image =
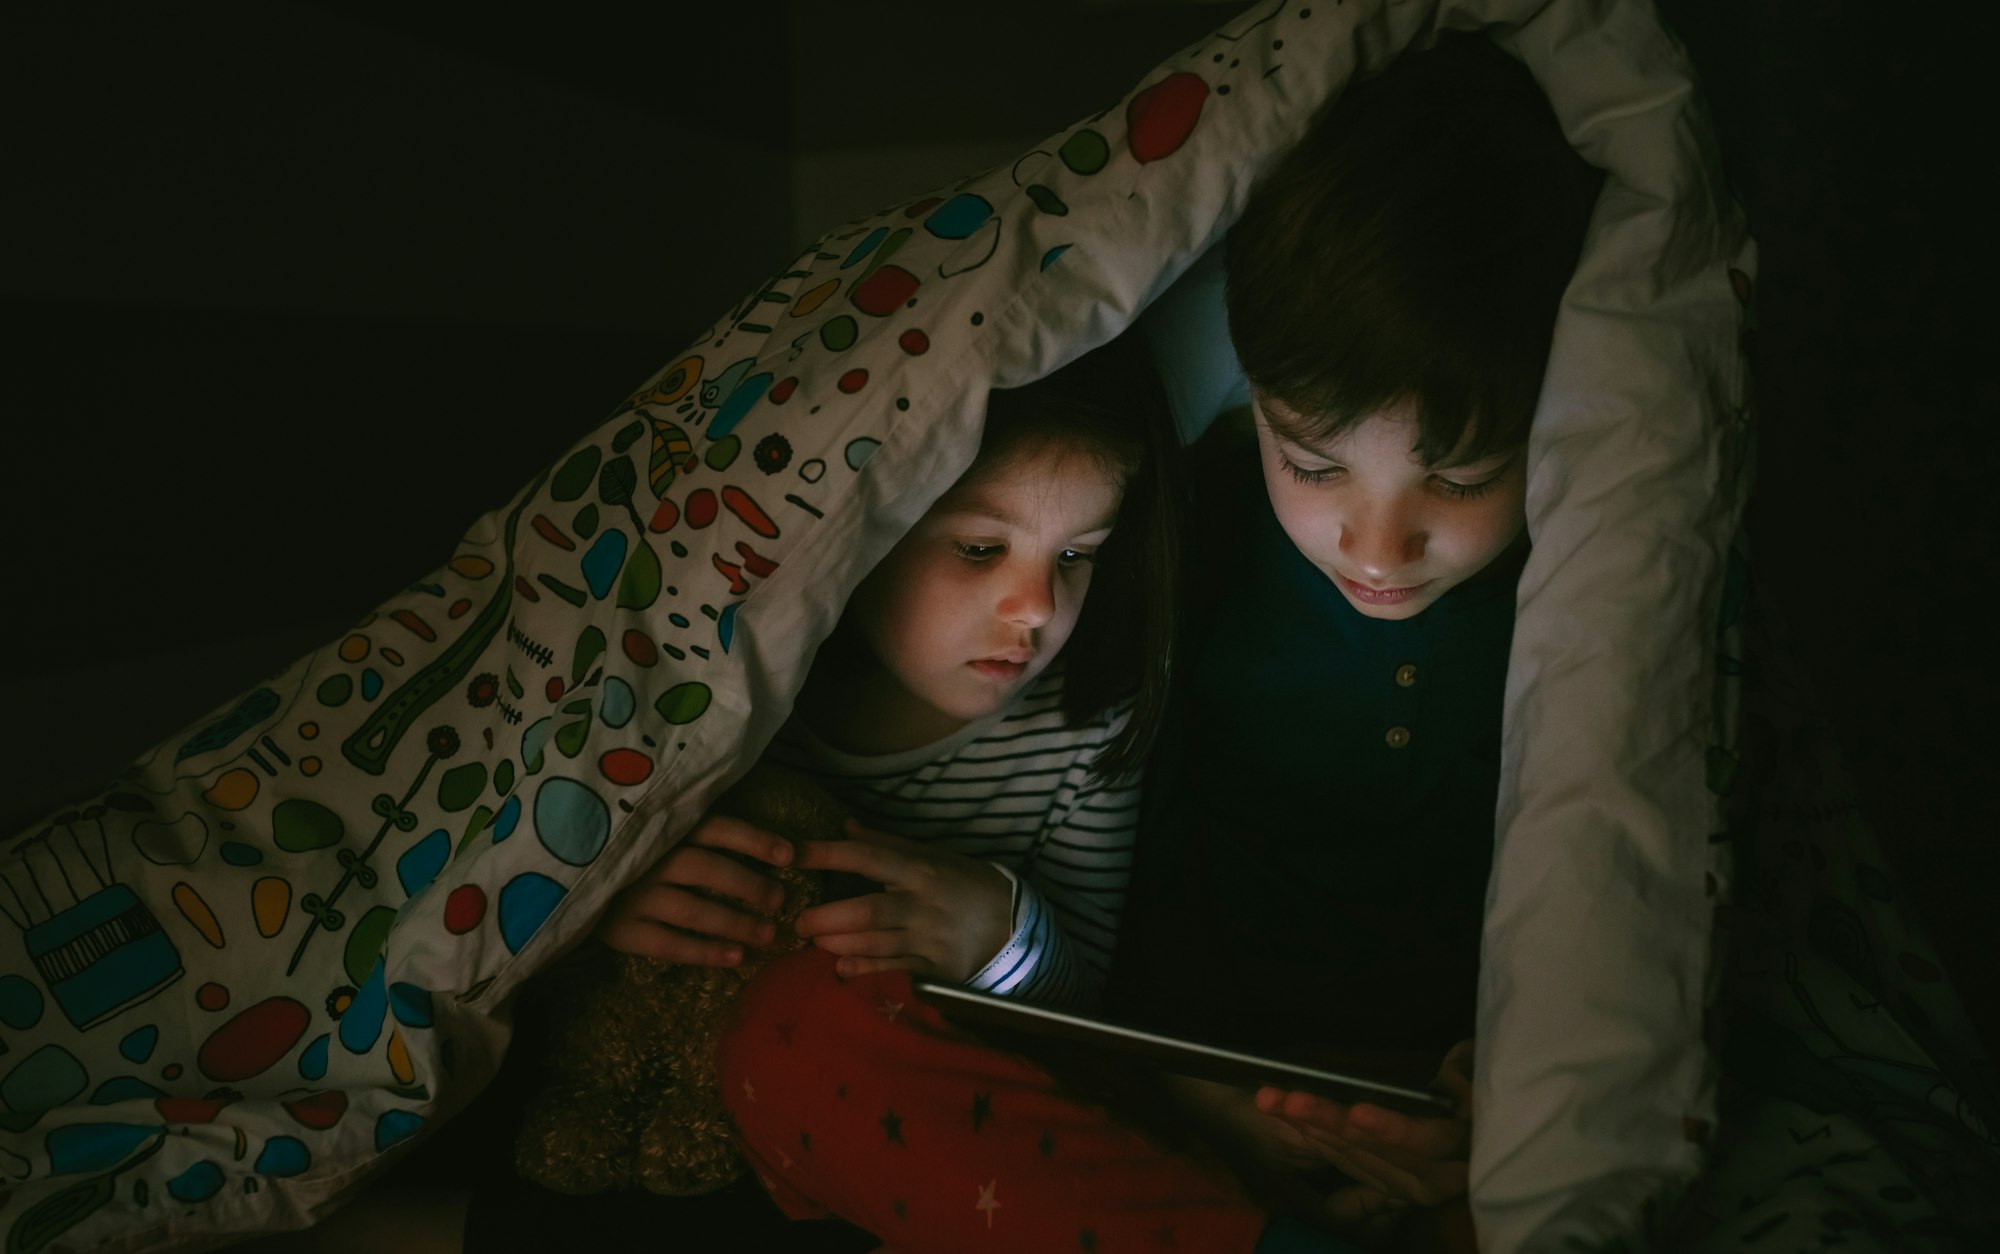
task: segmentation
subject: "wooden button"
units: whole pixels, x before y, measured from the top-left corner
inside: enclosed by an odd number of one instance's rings
[[[1411,736],[1409,729],[1401,726],[1389,728],[1385,735],[1385,743],[1393,749],[1401,749],[1409,744]]]
[[[1405,663],[1397,668],[1394,674],[1394,680],[1397,685],[1404,688],[1412,687],[1415,683],[1417,676],[1417,669],[1414,663]]]

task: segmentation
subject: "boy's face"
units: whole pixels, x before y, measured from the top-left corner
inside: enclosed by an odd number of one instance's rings
[[[1122,495],[1119,482],[1092,458],[1051,447],[978,468],[945,494],[858,587],[847,612],[882,668],[877,682],[887,685],[884,706],[903,715],[911,734],[891,737],[915,747],[970,721],[995,713],[1046,669],[1071,636],[1090,583],[1094,554],[1109,536]]]
[[[1259,394],[1254,401],[1264,477],[1276,517],[1299,551],[1326,575],[1360,614],[1379,619],[1406,619],[1420,614],[1451,588],[1478,573],[1507,548],[1525,529],[1525,474],[1521,449],[1459,465],[1427,466],[1413,453],[1414,420],[1406,413],[1392,410],[1355,424],[1323,447],[1309,447],[1284,434],[1297,424],[1297,415]]]

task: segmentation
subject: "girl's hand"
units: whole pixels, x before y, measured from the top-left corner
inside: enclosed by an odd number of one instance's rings
[[[653,869],[617,897],[600,921],[596,938],[617,951],[671,963],[727,967],[742,963],[745,945],[766,945],[775,938],[775,925],[766,917],[783,906],[783,888],[774,878],[729,855],[743,855],[779,868],[792,862],[794,850],[789,841],[739,820],[714,815],[704,820]]]
[[[1011,934],[1012,888],[1006,876],[991,864],[864,828],[849,820],[846,841],[805,841],[798,865],[808,869],[851,872],[883,884],[884,891],[817,906],[800,914],[795,931],[829,952],[840,956],[835,971],[845,977],[898,969],[960,984],[976,973],[1004,947]]]
[[[1386,1211],[1414,1205],[1434,1208],[1465,1195],[1470,1141],[1472,1040],[1465,1040],[1448,1052],[1433,1085],[1452,1098],[1457,1109],[1448,1117],[1414,1117],[1365,1103],[1346,1105],[1310,1094],[1265,1087],[1254,1095],[1257,1108],[1295,1128],[1319,1156],[1353,1182],[1338,1188],[1324,1200],[1324,1218],[1340,1226],[1356,1226]]]

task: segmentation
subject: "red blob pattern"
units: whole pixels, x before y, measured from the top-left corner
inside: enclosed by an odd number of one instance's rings
[[[210,1079],[221,1082],[242,1081],[260,1074],[278,1062],[298,1042],[308,1027],[312,1016],[304,1005],[288,997],[275,995],[239,1013],[211,1034],[199,1049],[196,1061],[201,1072]]]
[[[851,394],[859,391],[866,383],[868,379],[868,372],[864,369],[854,369],[843,374],[838,381],[837,386],[842,393]]]
[[[759,554],[746,543],[739,541],[736,545],[736,551],[743,560],[743,568],[753,575],[760,578],[767,577],[777,569],[778,563]]]
[[[574,551],[576,544],[550,520],[545,515],[537,514],[531,520],[531,527],[546,541],[565,551]]]
[[[623,650],[629,659],[641,666],[650,667],[658,662],[658,651],[653,641],[645,634],[635,629],[628,629],[624,634],[622,641]]]
[[[396,622],[426,642],[435,642],[436,636],[434,629],[424,620],[414,612],[406,609],[400,609],[393,612],[390,617]]]
[[[913,328],[902,333],[898,340],[899,347],[909,355],[920,356],[927,352],[930,346],[926,332]]]
[[[229,1102],[221,1099],[182,1097],[162,1097],[155,1100],[156,1109],[162,1121],[171,1124],[206,1124],[212,1122],[220,1112]]]
[[[464,884],[453,890],[446,899],[443,917],[444,926],[452,935],[462,935],[477,926],[483,918],[487,907],[487,899],[482,889],[478,885]]]
[[[649,530],[655,533],[668,531],[678,522],[680,515],[679,507],[670,499],[662,499],[648,525]]]
[[[922,216],[941,203],[943,198],[938,196],[929,196],[913,203],[904,210],[906,218],[916,218]]]
[[[552,676],[545,685],[545,694],[548,701],[553,703],[560,698],[563,692],[563,683],[559,676]]]
[[[346,1111],[349,1101],[344,1091],[329,1090],[310,1094],[283,1105],[289,1115],[302,1125],[312,1130],[325,1130],[337,1124]]]
[[[769,538],[776,538],[779,534],[779,528],[766,512],[745,492],[736,486],[730,485],[723,488],[721,494],[722,503],[759,535]]]
[[[458,619],[471,609],[472,602],[467,598],[461,598],[452,604],[448,611],[448,617],[453,620]]]
[[[685,507],[686,518],[691,528],[698,529],[705,528],[714,522],[718,513],[718,504],[714,491],[704,488],[695,491],[688,496]]]
[[[1133,97],[1128,107],[1128,145],[1134,157],[1143,164],[1171,155],[1184,144],[1196,126],[1209,92],[1208,84],[1198,75],[1186,71],[1172,75]]]
[[[629,787],[642,782],[650,776],[654,765],[650,757],[633,749],[621,747],[607,751],[601,758],[599,764],[600,770],[606,779],[615,784]]]
[[[217,1012],[227,1007],[230,996],[228,990],[218,983],[210,982],[202,985],[196,992],[196,1002],[202,1009],[213,1012]]]
[[[522,576],[516,575],[515,590],[524,599],[532,603],[538,603],[540,599],[539,592]]]
[[[789,400],[796,390],[798,381],[796,377],[788,377],[775,384],[767,394],[767,402],[773,405],[780,405]]]
[[[747,592],[750,586],[744,578],[740,567],[724,560],[720,554],[712,554],[712,561],[716,569],[730,580],[730,591],[732,595],[741,595]]]
[[[849,297],[852,304],[866,314],[878,317],[886,316],[900,308],[916,291],[921,284],[917,276],[898,266],[885,264],[854,286]]]

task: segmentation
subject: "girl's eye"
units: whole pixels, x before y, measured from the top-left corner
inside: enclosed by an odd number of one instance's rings
[[[972,543],[954,541],[952,547],[954,552],[967,560],[977,562],[985,561],[998,556],[1004,552],[1004,545]]]
[[[1446,479],[1435,480],[1440,491],[1449,498],[1457,500],[1469,500],[1485,495],[1497,486],[1500,476],[1496,476],[1475,484],[1464,484]]]
[[[1286,457],[1280,457],[1284,469],[1298,482],[1308,486],[1321,484],[1333,479],[1343,469],[1336,465],[1313,469],[1307,469],[1299,466]]]
[[[1086,551],[1073,548],[1062,550],[1058,557],[1061,565],[1070,567],[1094,563],[1096,556],[1095,551]]]

